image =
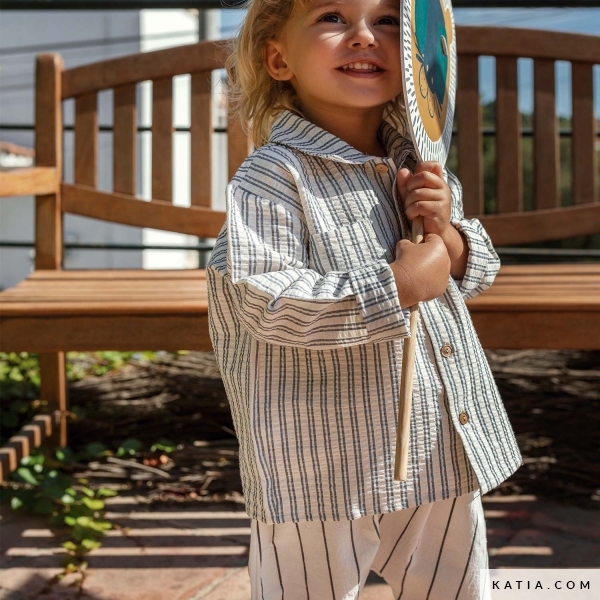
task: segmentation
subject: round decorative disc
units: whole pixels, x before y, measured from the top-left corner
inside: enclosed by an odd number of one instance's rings
[[[401,60],[403,73],[403,87],[410,134],[420,161],[434,160],[444,166],[449,152],[452,135],[457,76],[457,58],[455,28],[451,0],[402,0]]]

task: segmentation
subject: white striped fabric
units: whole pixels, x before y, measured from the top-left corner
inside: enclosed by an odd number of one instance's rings
[[[451,279],[443,296],[421,304],[407,482],[394,482],[393,474],[403,340],[410,335],[407,309],[403,310],[389,263],[395,259],[395,245],[410,230],[396,193],[396,172],[404,164],[413,170],[416,164],[413,145],[385,121],[379,132],[389,157],[366,156],[335,136],[287,111],[275,121],[269,143],[250,154],[227,187],[227,217],[207,266],[210,335],[229,400],[240,445],[240,467],[248,515],[265,523],[355,519],[370,514],[381,514],[465,494],[479,488],[485,493],[503,481],[523,463],[516,440],[464,301],[491,286],[500,262],[480,221],[463,217],[460,181],[444,166],[453,199],[452,224],[464,233],[469,243],[468,269],[462,282]],[[450,357],[440,353],[444,343],[453,347]],[[461,412],[469,416],[465,425],[459,420]]]
[[[297,523],[267,524],[252,519],[248,570],[250,575],[252,600],[356,600],[364,588],[370,569],[386,579],[396,600],[489,600],[490,596],[486,578],[482,578],[480,570],[489,568],[485,520],[480,490],[464,495],[378,516],[372,515],[349,521],[312,521]]]

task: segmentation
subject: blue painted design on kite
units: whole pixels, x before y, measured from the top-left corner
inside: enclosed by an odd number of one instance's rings
[[[442,45],[442,37],[448,40],[443,11],[440,0],[415,0],[415,28],[414,32],[416,45],[416,53],[417,59],[421,64],[418,77],[419,87],[423,98],[427,98],[430,116],[434,117],[434,109],[440,115],[442,106],[444,102],[446,93],[446,82],[449,66],[449,56],[445,54]]]

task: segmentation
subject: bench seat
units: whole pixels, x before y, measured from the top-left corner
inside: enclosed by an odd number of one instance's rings
[[[183,270],[124,270],[38,270],[14,287],[0,293],[0,351],[18,351],[41,352],[105,350],[213,350],[208,333],[206,274],[205,269]]]
[[[483,347],[493,349],[525,349],[529,348],[548,349],[600,350],[600,264],[579,264],[514,265],[502,267],[492,287],[467,303]]]
[[[208,331],[206,273],[204,269],[185,270],[38,270],[16,286],[0,294],[0,351],[48,352],[76,350],[134,350],[153,349],[176,350],[212,350]],[[600,349],[600,264],[555,264],[551,265],[523,265],[502,267],[493,286],[467,303],[484,348],[547,348]]]

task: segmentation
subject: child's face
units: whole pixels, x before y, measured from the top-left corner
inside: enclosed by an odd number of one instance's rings
[[[266,66],[274,79],[291,81],[303,109],[364,109],[382,107],[402,91],[400,55],[400,19],[399,0],[316,0],[306,5],[298,3],[279,39],[267,43]]]

